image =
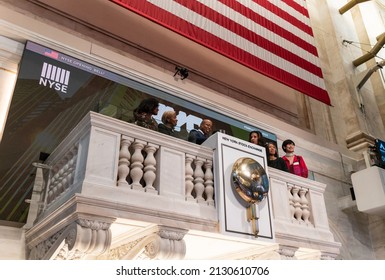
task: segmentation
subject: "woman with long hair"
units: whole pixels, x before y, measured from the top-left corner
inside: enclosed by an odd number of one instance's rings
[[[265,141],[263,137],[261,132],[259,131],[251,131],[249,134],[249,142],[258,145],[263,146],[265,145]]]
[[[268,151],[268,156],[267,160],[268,166],[274,168],[284,171],[289,172],[288,168],[285,162],[282,158],[278,156],[278,153],[276,145],[274,142],[268,142],[266,146]]]
[[[158,114],[159,108],[159,102],[157,99],[153,98],[147,98],[149,99],[144,99],[134,111],[133,113],[134,117],[134,123],[140,126],[154,130],[158,131],[158,125],[153,116]]]

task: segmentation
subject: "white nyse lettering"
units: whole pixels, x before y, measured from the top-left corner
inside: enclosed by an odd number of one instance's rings
[[[42,66],[41,75],[39,82],[39,85],[42,85],[53,89],[62,93],[63,93],[67,94],[68,82],[69,84],[70,71],[61,68],[44,62]]]
[[[54,89],[63,93],[67,93],[67,86],[59,83],[57,83],[53,81],[47,80],[49,79],[45,79],[41,77],[40,76],[39,85],[48,86],[50,88]]]
[[[180,131],[182,126],[186,124],[186,128],[188,132],[189,131],[200,125],[202,119],[196,116],[192,115],[188,115],[184,112],[183,111],[179,111],[177,115],[177,125],[175,128],[176,131]],[[164,112],[167,111],[175,111],[174,108],[170,107],[163,104],[159,104],[159,110],[158,114],[154,117],[158,122],[159,123],[161,122],[161,118]]]
[[[189,115],[187,116],[185,112],[181,111],[180,111],[178,115],[178,127],[180,127],[186,124],[186,129],[189,131],[195,128],[195,124],[197,126],[199,126],[202,120],[202,119],[198,117],[193,115]]]

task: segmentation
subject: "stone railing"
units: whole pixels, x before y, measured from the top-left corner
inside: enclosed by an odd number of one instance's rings
[[[278,170],[270,168],[269,175],[271,190],[270,194],[272,199],[273,212],[274,216],[274,224],[276,240],[280,243],[290,247],[293,254],[300,248],[316,248],[325,253],[325,257],[319,256],[322,258],[335,257],[339,252],[340,244],[334,241],[334,237],[330,230],[328,220],[324,198],[325,184],[307,179]]]
[[[180,202],[193,203],[210,208],[215,212],[214,197],[214,181],[212,167],[212,152],[210,148],[203,147],[108,117],[96,113],[90,112],[47,159],[45,166],[46,177],[44,191],[40,198],[40,209],[36,216],[45,217],[76,193],[123,203],[129,203],[135,200],[132,194],[133,191],[151,195],[161,196],[172,201],[176,199]],[[111,188],[120,191],[114,192]]]
[[[109,248],[112,236],[110,229],[115,222],[129,224],[134,223],[138,229],[145,223],[177,230],[194,230],[218,234],[219,218],[222,214],[215,204],[215,184],[213,168],[213,149],[191,143],[96,113],[89,112],[67,137],[50,155],[44,164],[37,164],[38,171],[27,226],[30,230],[26,234],[28,245],[33,250],[35,258],[45,258],[58,248],[51,245],[46,248],[42,244],[62,243],[58,236],[66,236],[68,244],[72,244],[69,232],[76,230],[80,234],[87,228],[102,239],[100,252]],[[270,168],[268,172],[270,183],[270,193],[272,208],[273,239],[280,246],[279,254],[292,258],[297,257],[299,253],[306,254],[312,253],[311,258],[333,258],[338,252],[340,244],[335,242],[329,228],[323,193],[327,185]],[[92,237],[89,242],[89,247],[94,247]]]

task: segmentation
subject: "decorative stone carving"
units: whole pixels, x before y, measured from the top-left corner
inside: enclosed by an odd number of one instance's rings
[[[337,255],[335,254],[325,252],[321,252],[321,256],[320,259],[323,260],[335,260]]]
[[[159,230],[157,237],[153,239],[151,243],[147,244],[144,253],[152,259],[163,259],[167,260],[172,259],[183,259],[185,255],[186,251],[186,247],[185,242],[183,238],[187,232],[187,230],[185,230],[174,228],[165,227],[161,226]]]
[[[138,243],[140,243],[144,238],[144,237],[123,245],[116,248],[110,250],[106,258],[109,260],[119,260],[123,259],[133,251],[133,248],[137,247]]]
[[[161,238],[166,239],[175,240],[179,241],[182,240],[187,232],[188,231],[180,229],[167,227],[162,226],[159,231],[158,233]]]
[[[113,249],[108,254],[107,259],[120,259],[118,260],[127,259],[125,260],[134,259],[183,259],[186,252],[186,247],[185,242],[183,239],[188,230],[161,226],[160,225],[158,231],[136,240]]]
[[[271,251],[264,252],[262,253],[254,254],[244,258],[239,259],[241,260],[279,260],[281,259],[281,255],[276,251],[275,250],[271,250]]]
[[[284,260],[293,260],[297,259],[295,256],[295,254],[298,249],[297,247],[288,246],[282,245],[280,245],[278,250],[276,251],[281,255],[281,259]]]
[[[41,260],[48,259],[50,258],[46,258],[47,253],[52,249],[54,245],[61,242],[57,242],[58,240],[62,240],[61,236],[65,230],[61,230],[46,240],[40,243],[31,249],[29,255],[28,259],[31,260]]]
[[[161,248],[160,242],[161,244],[161,238],[158,236],[156,236],[153,241],[146,245],[145,247],[144,254],[150,259],[156,259],[158,254],[159,253],[161,249],[160,246]]]
[[[110,225],[109,223],[101,222],[93,220],[79,219],[73,227],[71,231],[66,240],[66,242],[70,251],[74,250],[88,254],[95,255],[99,255],[105,252],[109,248],[111,241],[111,233],[109,229]]]
[[[81,252],[77,251],[73,251],[69,250],[68,245],[69,244],[64,244],[55,258],[55,260],[79,260],[83,258],[85,254]]]
[[[68,226],[51,237],[32,248],[28,259],[35,260],[58,259],[80,259],[87,255],[99,255],[104,253],[109,248],[111,241],[110,223],[102,222],[94,220],[80,219]],[[57,252],[55,257],[55,252]]]

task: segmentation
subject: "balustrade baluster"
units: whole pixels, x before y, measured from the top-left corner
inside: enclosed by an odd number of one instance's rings
[[[194,189],[196,197],[195,197],[198,203],[201,203],[205,201],[203,197],[204,189],[205,188],[203,182],[204,184],[204,173],[202,168],[204,161],[202,158],[198,158],[193,162],[195,163],[194,178]]]
[[[194,171],[192,167],[192,162],[194,161],[195,157],[191,155],[186,154],[185,157],[185,196],[187,201],[191,201],[195,199],[194,198],[192,195],[192,190],[193,192],[194,185],[193,181],[194,179],[193,175]]]
[[[122,136],[121,144],[119,153],[118,172],[118,177],[117,186],[120,187],[129,187],[129,183],[127,182],[127,178],[129,174],[130,170],[130,160],[131,156],[130,153],[129,148],[134,139],[130,137]]]
[[[292,190],[293,194],[293,199],[295,211],[294,214],[295,219],[299,222],[303,221],[302,220],[301,218],[302,216],[301,201],[301,200],[298,193],[300,189],[296,186],[294,186]]]
[[[144,161],[144,175],[143,177],[146,184],[145,188],[146,192],[152,192],[156,193],[157,191],[153,185],[154,182],[156,178],[156,160],[154,156],[154,152],[155,153],[159,147],[159,146],[151,144],[148,144],[145,148],[147,155]]]
[[[294,216],[295,210],[293,196],[292,192],[293,186],[292,184],[287,184],[287,189],[289,201],[290,214],[290,218],[293,219],[294,219]]]
[[[308,190],[303,188],[301,188],[299,192],[301,204],[302,214],[302,219],[306,224],[310,224],[311,223],[309,220],[310,215],[309,206],[308,199],[307,201],[306,195],[308,192]]]
[[[52,178],[50,183],[47,187],[46,197],[46,201],[47,205],[51,203],[59,196],[63,193],[71,186],[74,176],[74,172],[76,163],[77,153],[77,147],[72,148],[64,158],[54,167],[53,172],[55,174]]]
[[[64,166],[62,163],[61,168],[58,173],[59,174],[57,187],[54,190],[54,195],[53,200],[55,200],[62,191],[63,189],[64,184],[66,183],[65,176],[65,168],[64,170],[65,164]]]
[[[58,172],[58,168],[57,165],[54,169],[53,174],[56,174],[52,177],[51,184],[47,186],[47,204],[50,204],[54,198],[54,191],[57,187],[59,175]]]
[[[131,166],[131,170],[130,174],[132,181],[132,189],[141,190],[145,190],[140,182],[143,176],[143,164],[144,158],[142,152],[143,149],[146,143],[146,142],[135,139],[132,145],[134,149],[134,152],[131,159],[132,161]]]
[[[51,202],[55,200],[58,195],[58,194],[62,187],[63,175],[64,171],[63,170],[63,166],[60,162],[59,164],[59,169],[56,175],[55,176],[57,175],[56,179],[56,183],[55,184],[50,191],[50,200]]]
[[[213,179],[213,175],[212,168],[213,164],[211,160],[207,160],[204,165],[205,169],[205,173],[204,177],[205,183],[205,189],[206,201],[208,205],[213,206],[214,206],[214,201],[213,197],[214,191],[213,183],[214,185]]]
[[[64,158],[64,163],[62,170],[63,168],[63,172],[61,188],[58,191],[57,196],[58,196],[62,193],[69,187],[70,183],[68,179],[69,179],[70,165],[70,161],[72,157],[72,155],[71,150]]]
[[[75,146],[71,152],[71,156],[72,154],[69,164],[69,170],[68,179],[69,185],[70,187],[73,183],[74,176],[75,172],[77,156],[78,148],[76,147]]]

